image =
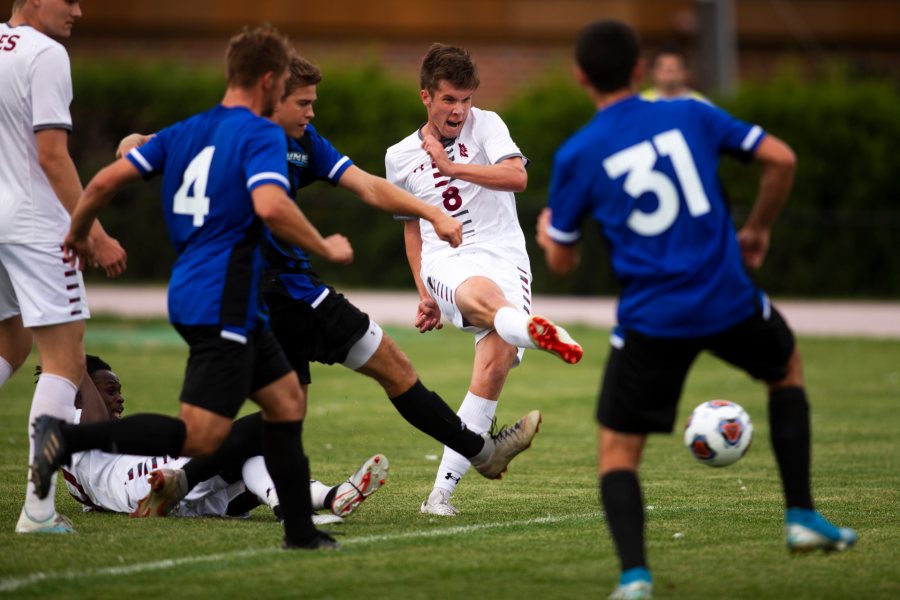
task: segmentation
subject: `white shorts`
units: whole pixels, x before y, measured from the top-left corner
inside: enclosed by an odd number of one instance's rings
[[[24,326],[29,327],[57,324],[86,319],[90,316],[87,304],[85,289],[81,272],[77,269],[64,262],[60,245],[52,243],[33,244],[0,244],[0,321],[21,314]]]
[[[492,253],[481,250],[465,250],[446,256],[422,262],[421,278],[430,294],[438,304],[443,316],[459,329],[473,333],[476,344],[494,329],[482,328],[467,324],[455,301],[456,289],[466,280],[475,276],[481,276],[491,280],[496,284],[513,307],[527,314],[531,314],[531,275],[529,265],[519,265]],[[521,359],[525,349],[519,348],[517,364]]]

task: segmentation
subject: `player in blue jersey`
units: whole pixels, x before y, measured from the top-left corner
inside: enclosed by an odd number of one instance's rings
[[[47,495],[45,483],[73,452],[98,449],[125,454],[186,456],[211,454],[228,434],[233,420],[247,396],[262,407],[265,437],[262,450],[284,512],[285,548],[338,548],[338,543],[313,527],[308,483],[309,465],[303,452],[301,431],[307,407],[296,376],[260,315],[259,283],[262,273],[261,241],[266,227],[284,239],[339,263],[352,260],[352,248],[342,235],[323,239],[287,195],[289,185],[284,159],[286,148],[282,129],[259,115],[269,115],[282,94],[292,51],[288,40],[270,26],[245,31],[231,39],[227,55],[227,89],[220,105],[165,129],[144,146],[100,171],[87,187],[77,206],[65,244],[67,254],[89,264],[93,252],[85,236],[97,213],[125,183],[163,173],[163,205],[169,233],[178,253],[170,281],[168,305],[171,321],[190,347],[179,418],[142,414],[111,422],[71,426],[47,416],[38,419],[35,441],[38,455],[32,467],[39,494]],[[156,485],[162,499],[187,485],[183,477],[159,478]]]
[[[644,511],[637,470],[648,432],[671,432],[685,377],[698,354],[705,349],[767,384],[771,438],[783,484],[786,506],[786,540],[790,550],[842,550],[856,542],[854,530],[835,527],[814,510],[810,484],[810,426],[800,358],[791,329],[744,270],[761,267],[768,248],[771,227],[788,196],[795,168],[795,155],[784,142],[705,103],[692,100],[649,102],[634,95],[643,70],[637,36],[628,26],[612,20],[591,24],[581,32],[576,45],[577,75],[599,112],[557,151],[548,205],[538,221],[538,238],[552,270],[566,274],[577,264],[582,220],[587,216],[595,220],[608,244],[612,266],[621,286],[618,316],[598,402],[600,495],[623,572],[613,598],[649,598],[653,591],[644,548]],[[717,180],[718,156],[725,152],[744,154],[763,163],[757,199],[743,228],[736,234]]]

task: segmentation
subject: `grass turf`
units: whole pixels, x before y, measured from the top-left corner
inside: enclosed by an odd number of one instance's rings
[[[392,461],[389,483],[342,525],[333,526],[345,548],[341,553],[280,552],[280,527],[262,507],[249,520],[179,519],[132,520],[123,515],[84,514],[60,484],[56,506],[76,523],[77,536],[21,536],[14,533],[26,472],[26,418],[31,395],[34,358],[0,391],[0,593],[14,597],[96,598],[159,595],[235,597],[374,598],[564,598],[605,597],[616,583],[618,566],[597,502],[594,401],[606,350],[606,331],[574,327],[570,332],[585,345],[585,359],[574,368],[540,352],[528,352],[522,367],[511,372],[497,415],[509,423],[534,407],[542,410],[545,421],[532,449],[515,460],[503,482],[491,482],[469,472],[453,499],[463,514],[453,520],[418,514],[418,506],[430,490],[442,447],[403,422],[375,383],[339,367],[314,366],[309,411],[304,437],[314,476],[330,484],[344,478],[366,457],[381,451]],[[789,556],[783,547],[781,490],[768,443],[764,388],[706,355],[695,365],[683,396],[677,432],[694,405],[714,397],[740,402],[753,417],[756,440],[749,454],[733,467],[711,469],[692,461],[678,434],[650,438],[641,475],[647,508],[648,551],[658,598],[900,598],[900,448],[897,436],[896,402],[900,394],[900,341],[804,338],[800,343],[812,406],[814,491],[819,509],[836,523],[856,527],[862,537],[857,547],[844,554]],[[174,414],[187,350],[167,324],[99,322],[88,328],[87,349],[110,362],[123,380],[127,413],[152,411]],[[457,408],[467,387],[472,355],[472,337],[450,329],[422,336],[410,329],[387,329],[413,360],[424,382]]]

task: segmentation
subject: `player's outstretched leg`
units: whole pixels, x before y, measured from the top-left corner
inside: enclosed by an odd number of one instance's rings
[[[653,587],[651,574],[645,567],[636,567],[623,572],[620,577],[618,586],[609,597],[609,600],[644,600],[651,599]]]
[[[542,420],[541,413],[536,410],[530,412],[511,426],[504,427],[495,432],[488,432],[482,435],[485,440],[484,448],[476,455],[470,458],[471,465],[485,477],[491,479],[500,479],[506,471],[511,460],[517,455],[530,447],[534,437],[538,432]]]
[[[583,355],[583,348],[568,333],[565,329],[549,320],[538,315],[533,315],[528,322],[528,331],[531,338],[537,347],[559,357],[566,362],[572,364],[578,363]]]
[[[389,462],[383,454],[376,454],[364,462],[354,474],[333,489],[333,498],[330,503],[330,509],[333,514],[340,517],[345,517],[351,514],[360,504],[384,485],[388,476]]]
[[[808,552],[820,549],[826,552],[846,550],[857,541],[857,535],[854,529],[837,527],[831,523],[815,510],[796,508],[790,508],[786,510],[785,521],[785,531],[787,547],[792,552]]]
[[[161,517],[166,517],[187,494],[189,490],[185,472],[181,469],[160,469],[151,472],[148,479],[151,487],[150,492],[138,502],[137,508],[129,515],[134,518]]]

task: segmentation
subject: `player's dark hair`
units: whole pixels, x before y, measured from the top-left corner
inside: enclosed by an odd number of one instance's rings
[[[96,371],[103,370],[111,371],[112,369],[110,365],[97,356],[88,354],[86,356],[86,370],[89,376],[92,376]],[[40,364],[37,364],[34,371],[35,383],[36,383],[42,373],[42,368]]]
[[[446,81],[455,88],[463,90],[474,90],[478,88],[480,81],[477,69],[468,52],[463,48],[436,43],[430,47],[423,60],[420,71],[420,88],[432,93],[439,87],[441,81]]]
[[[287,69],[294,51],[287,37],[269,24],[264,24],[252,29],[245,27],[241,33],[231,38],[226,54],[227,85],[245,89],[251,88],[269,71],[280,75]]]
[[[592,86],[599,92],[613,92],[630,86],[632,73],[640,55],[640,44],[636,32],[627,24],[614,20],[605,20],[592,23],[581,30],[576,42],[575,51],[577,64],[582,69]]]
[[[285,83],[285,92],[283,98],[286,98],[298,88],[312,85],[316,85],[321,82],[322,78],[321,70],[315,65],[304,58],[295,54],[291,59],[289,65],[289,76]]]

